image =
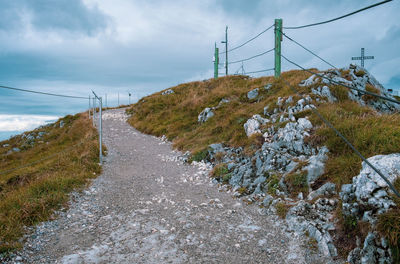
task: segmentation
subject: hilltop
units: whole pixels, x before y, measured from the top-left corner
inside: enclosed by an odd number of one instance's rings
[[[320,76],[301,71],[287,71],[278,80],[272,77],[250,78],[246,76],[231,76],[183,84],[143,98],[126,111],[130,116],[128,122],[140,131],[170,140],[177,149],[187,151],[188,161],[202,161],[211,163],[214,167],[210,176],[246,202],[259,204],[265,214],[277,214],[283,218],[291,230],[309,236],[311,245],[317,246],[322,254],[333,257],[347,258],[350,264],[368,260],[381,263],[399,260],[400,216],[399,201],[375,172],[370,169],[312,110],[314,107],[358,149],[373,164],[385,173],[393,184],[400,190],[400,153],[399,105],[343,87],[339,83],[393,98],[376,79],[363,68],[352,65],[346,69],[322,71],[311,68]]]

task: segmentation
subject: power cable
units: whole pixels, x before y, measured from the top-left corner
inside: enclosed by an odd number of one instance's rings
[[[243,74],[248,74],[259,73],[264,72],[271,71],[275,70],[275,68],[271,68],[269,69],[262,70],[256,71],[246,72]]]
[[[370,95],[384,100],[389,101],[393,103],[400,104],[400,102],[394,99],[376,94],[368,91],[359,89],[354,87],[349,86],[339,82],[331,79],[318,73],[314,72],[310,70],[306,69],[298,64],[288,59],[283,55],[281,53],[282,58],[283,58],[290,63],[296,66],[304,71],[308,72],[317,76],[324,79],[328,80],[332,83],[345,87],[349,89],[357,91],[361,93]]]
[[[233,64],[243,62],[259,57],[269,53],[275,50],[275,48],[273,48],[264,52],[253,56],[245,59],[235,61],[231,62],[228,62],[228,64]]]
[[[88,99],[88,97],[72,96],[68,95],[64,95],[51,93],[36,91],[24,89],[11,87],[5,86],[0,85],[0,88],[6,89],[19,91],[32,93],[46,95],[54,96],[58,97],[62,97],[78,99]]]
[[[327,61],[318,55],[316,54],[312,51],[301,44],[285,34],[285,33],[282,32],[283,35],[288,39],[304,49],[321,60],[332,67],[336,69],[338,68],[336,67],[332,64]]]
[[[240,48],[254,40],[259,37],[266,32],[271,29],[274,25],[274,24],[264,30],[254,37],[250,39],[242,44],[228,50],[228,52],[230,52]],[[226,51],[221,51],[223,52],[219,52],[219,54],[225,54]]]
[[[397,196],[400,197],[400,194],[395,188],[392,184],[382,172],[381,172],[366,159],[349,141],[345,136],[341,133],[326,119],[322,116],[316,108],[311,106],[311,110],[329,127],[336,133],[336,135],[340,137],[356,154],[358,156],[369,166],[383,179]],[[296,93],[303,98],[305,97],[297,91],[297,89],[292,86],[289,82],[283,79],[284,82]]]
[[[315,26],[328,23],[342,19],[358,13],[369,9],[392,1],[394,0],[386,0],[381,2],[380,2],[366,7],[355,11],[344,15],[336,18],[321,22],[300,26],[286,27],[282,27],[285,29],[299,29],[308,27]]]

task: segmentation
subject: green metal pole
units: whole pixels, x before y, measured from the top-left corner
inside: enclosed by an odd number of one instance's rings
[[[279,78],[281,74],[281,51],[282,31],[282,19],[275,19],[275,78]]]
[[[219,49],[216,45],[216,42],[215,44],[215,48],[214,61],[214,78],[216,79],[218,78],[219,64]]]
[[[226,52],[226,61],[225,59],[226,67],[226,76],[228,76],[228,26],[226,26],[225,46]]]

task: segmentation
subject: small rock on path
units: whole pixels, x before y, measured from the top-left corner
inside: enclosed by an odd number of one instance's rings
[[[58,212],[56,220],[45,222],[34,228],[28,236],[23,250],[18,253],[19,261],[29,263],[297,263],[327,263],[329,262],[307,248],[306,242],[292,234],[285,232],[285,225],[275,216],[262,216],[256,205],[247,205],[211,183],[208,175],[209,169],[205,164],[187,165],[178,160],[181,153],[171,149],[171,144],[152,136],[141,134],[126,123],[126,117],[123,109],[105,111],[104,116],[104,140],[108,150],[102,174],[83,192],[72,194],[68,210]]]

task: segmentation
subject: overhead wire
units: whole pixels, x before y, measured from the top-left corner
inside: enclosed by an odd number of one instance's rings
[[[255,71],[247,72],[243,73],[246,75],[247,74],[259,73],[264,72],[271,71],[275,70],[275,68],[272,68],[268,69],[261,70]]]
[[[231,62],[228,62],[228,64],[233,64],[243,62],[259,57],[269,53],[275,50],[275,48],[273,48],[271,49],[261,53],[245,59],[235,61]]]
[[[282,32],[283,35],[288,39],[304,49],[310,53],[324,62],[334,68],[337,69],[337,67],[332,64],[318,55],[295,40],[288,36],[284,33]]]
[[[299,29],[314,26],[320,25],[328,23],[342,19],[353,15],[366,10],[370,9],[374,7],[379,6],[386,3],[393,1],[394,0],[386,0],[363,8],[352,12],[341,16],[339,17],[324,21],[310,24],[300,26],[282,27],[285,29]]]
[[[69,95],[65,95],[52,93],[37,91],[30,90],[18,88],[6,86],[0,85],[0,88],[5,89],[7,89],[12,90],[25,92],[39,94],[52,96],[61,97],[77,99],[89,99],[89,97],[73,96]]]
[[[229,49],[228,50],[227,52],[229,52],[233,51],[242,47],[259,37],[266,32],[271,29],[274,25],[273,23],[272,25],[261,32],[254,37],[245,42],[244,43],[237,46],[233,48]],[[226,49],[225,51],[219,52],[219,54],[225,54],[226,52]]]
[[[328,80],[332,83],[345,87],[349,89],[357,91],[361,93],[370,95],[384,100],[389,101],[393,103],[400,104],[400,102],[394,99],[367,91],[356,88],[331,79],[332,78],[329,78],[320,74],[307,69],[296,63],[292,61],[287,58],[282,54],[281,53],[282,58],[283,58],[288,62],[296,66],[304,71],[308,72],[317,76],[324,79]]]
[[[383,173],[370,163],[350,142],[343,134],[339,131],[325,118],[319,112],[315,107],[312,106],[310,107],[314,114],[315,114],[330,128],[336,133],[336,135],[340,137],[356,154],[358,156],[370,167],[385,181],[393,192],[400,198],[400,194],[393,185],[387,178]],[[303,98],[305,97],[294,87],[286,80],[282,78],[285,83],[296,93]]]

